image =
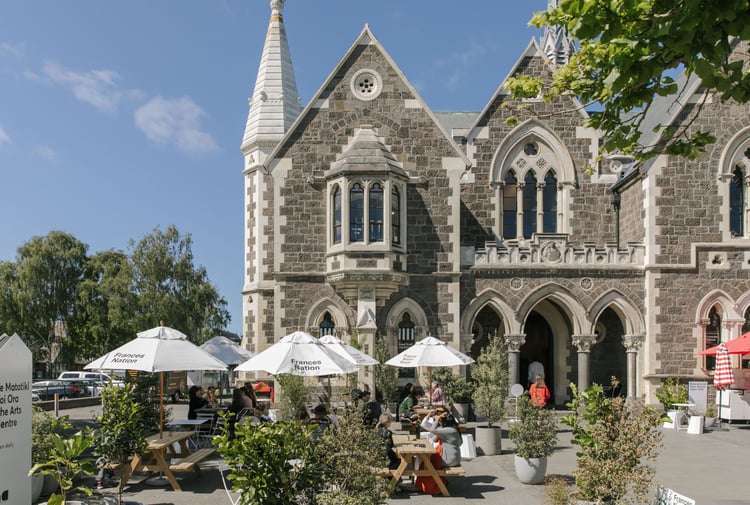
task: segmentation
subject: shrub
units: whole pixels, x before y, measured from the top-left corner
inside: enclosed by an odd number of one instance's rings
[[[452,403],[466,404],[470,402],[473,389],[472,384],[461,374],[454,373],[450,368],[438,368],[433,373],[433,380],[437,381],[442,388],[446,398]]]
[[[299,409],[306,409],[306,405],[307,391],[304,384],[304,377],[287,374],[281,374],[276,377],[278,383],[282,390],[280,414],[282,419],[289,420],[294,420]]]
[[[54,434],[61,434],[73,428],[73,425],[69,423],[68,416],[63,416],[58,418],[34,405],[32,413],[32,464],[35,465],[49,460],[51,454],[54,449]]]
[[[380,363],[374,366],[374,377],[376,392],[385,403],[397,401],[396,394],[398,386],[398,370],[394,367],[385,364],[386,361],[391,358],[386,339],[382,337],[377,337],[375,344],[374,356]]]
[[[489,343],[482,351],[476,363],[471,366],[471,374],[475,384],[472,399],[476,413],[486,417],[488,427],[502,420],[505,412],[505,401],[508,395],[508,363],[507,354],[500,337],[494,336],[489,339]]]
[[[128,383],[122,388],[111,385],[104,388],[101,395],[102,403],[102,415],[96,420],[99,424],[99,437],[94,443],[96,453],[102,457],[104,463],[125,463],[130,455],[144,452],[147,444],[144,435],[145,422],[144,417],[144,407],[133,399],[133,383]]]
[[[510,425],[509,437],[516,445],[517,450],[516,454],[522,458],[541,458],[551,455],[557,443],[556,422],[550,410],[533,406],[528,395],[524,394],[518,398],[517,410],[518,414],[518,419]]]
[[[605,396],[601,385],[595,384],[580,393],[574,384],[570,384],[574,398],[566,406],[574,412],[560,421],[573,429],[573,443],[579,447],[577,465],[573,472],[580,499],[602,503],[626,503],[630,500],[634,503],[645,503],[653,481],[654,469],[646,463],[655,461],[661,447],[661,433],[656,429],[662,418],[656,410],[645,406],[641,400],[625,401],[622,397],[609,398]]]
[[[658,400],[664,407],[665,411],[674,410],[674,403],[687,403],[689,398],[688,389],[685,384],[680,383],[679,379],[670,377],[663,381],[660,389],[655,393]]]

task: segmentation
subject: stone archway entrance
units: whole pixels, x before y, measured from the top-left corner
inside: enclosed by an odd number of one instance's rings
[[[520,351],[520,382],[527,390],[530,385],[528,381],[528,370],[529,364],[535,361],[542,363],[545,373],[545,382],[551,392],[555,390],[554,336],[551,328],[546,319],[534,310],[529,316],[525,325],[525,342]]]
[[[496,335],[502,336],[504,332],[502,325],[502,318],[490,307],[486,306],[479,311],[472,326],[473,343],[470,349],[470,356],[475,360],[477,360],[482,350],[489,342],[490,337]]]

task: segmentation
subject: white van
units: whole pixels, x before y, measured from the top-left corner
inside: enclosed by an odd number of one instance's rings
[[[68,380],[72,379],[79,380],[87,380],[100,381],[108,384],[111,378],[114,385],[122,387],[124,383],[116,377],[112,376],[112,377],[104,373],[89,371],[64,371],[58,376],[58,380]]]

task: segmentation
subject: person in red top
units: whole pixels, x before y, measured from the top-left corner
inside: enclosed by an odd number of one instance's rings
[[[550,392],[545,383],[543,377],[538,373],[535,378],[535,382],[531,386],[529,390],[530,397],[532,405],[539,407],[544,407],[551,396]]]

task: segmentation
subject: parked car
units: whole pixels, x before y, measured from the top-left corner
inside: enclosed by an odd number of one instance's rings
[[[32,391],[32,395],[31,396],[32,402],[40,401],[40,396]]]
[[[45,381],[39,381],[32,384],[32,393],[38,395],[39,399],[43,401],[54,399],[54,395],[57,394],[59,399],[77,398],[82,396],[86,396],[90,394],[87,386],[83,381],[77,380],[49,380]]]
[[[91,396],[100,396],[102,389],[109,386],[109,381],[93,380],[85,380],[81,382],[85,383],[88,389]]]

